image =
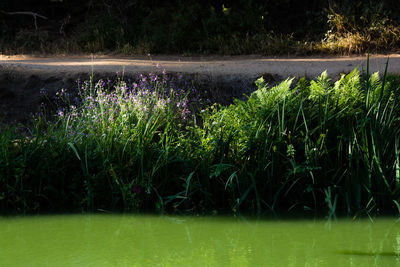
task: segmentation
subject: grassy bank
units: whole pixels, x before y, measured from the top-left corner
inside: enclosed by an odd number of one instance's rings
[[[77,91],[61,90],[54,99],[44,93],[41,112],[35,116],[31,128],[2,127],[0,138],[0,212],[35,212],[69,210],[94,210],[161,211],[191,213],[218,210],[238,212],[272,213],[281,211],[302,212],[320,212],[332,216],[339,212],[350,215],[377,214],[386,211],[397,212],[400,183],[400,108],[397,104],[400,96],[400,80],[398,76],[361,74],[355,70],[333,83],[326,72],[312,82],[302,79],[295,85],[291,78],[271,88],[261,79],[256,81],[258,89],[245,101],[236,100],[231,106],[207,105],[202,102],[195,88],[180,78],[172,78],[165,73],[140,76],[137,81],[107,80],[80,82]]]

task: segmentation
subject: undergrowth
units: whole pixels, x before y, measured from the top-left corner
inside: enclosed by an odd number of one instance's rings
[[[166,74],[141,76],[138,82],[92,80],[81,83],[73,98],[64,90],[59,92],[56,112],[50,112],[50,106],[44,106],[42,112],[38,114],[28,135],[9,127],[2,127],[0,138],[0,212],[33,212],[71,210],[93,211],[99,209],[110,210],[177,212],[187,213],[208,212],[214,210],[264,214],[284,211],[324,213],[331,218],[338,213],[353,216],[370,215],[396,211],[400,193],[400,137],[399,78],[385,74],[381,78],[378,73],[361,75],[357,69],[333,83],[326,72],[313,81],[302,79],[295,85],[291,78],[273,87],[269,87],[262,78],[256,81],[257,89],[246,101],[236,100],[230,106],[210,105],[199,105],[199,98],[194,88],[177,79],[173,80]]]
[[[385,10],[383,4],[378,2],[376,3],[371,2],[360,12],[355,12],[331,9],[329,13],[327,23],[330,29],[326,32],[325,37],[319,45],[319,49],[323,51],[345,54],[386,51],[390,51],[398,47],[400,43],[400,26],[388,16],[388,10]]]

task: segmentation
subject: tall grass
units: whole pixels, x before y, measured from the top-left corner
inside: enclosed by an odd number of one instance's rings
[[[397,22],[389,17],[389,13],[385,8],[384,2],[376,1],[371,1],[359,5],[344,7],[343,5],[339,5],[329,10],[327,24],[329,28],[325,35],[325,37],[318,46],[319,50],[330,53],[343,53],[347,54],[358,53],[386,51],[390,51],[397,47],[400,41],[399,37],[400,29]]]
[[[312,82],[301,78],[294,86],[292,78],[270,88],[262,78],[256,81],[257,89],[246,101],[236,100],[229,106],[212,105],[199,108],[195,88],[185,86],[184,82],[170,79],[166,74],[141,76],[138,82],[110,81],[88,81],[81,84],[74,103],[64,90],[58,95],[64,104],[59,106],[55,116],[48,118],[45,111],[37,117],[28,137],[12,128],[1,129],[0,207],[2,211],[29,212],[64,209],[83,210],[109,209],[116,210],[156,210],[170,212],[205,212],[213,210],[229,210],[235,212],[275,213],[283,211],[322,212],[331,217],[340,212],[353,216],[378,214],[384,211],[395,211],[399,201],[400,166],[399,127],[400,109],[396,104],[399,97],[399,78],[385,73],[382,78],[378,73],[361,75],[356,69],[333,83],[326,72]]]

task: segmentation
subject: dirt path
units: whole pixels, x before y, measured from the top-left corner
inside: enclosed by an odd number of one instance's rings
[[[89,56],[75,57],[46,57],[4,56],[0,55],[0,121],[11,122],[24,122],[28,120],[31,113],[36,111],[43,98],[40,94],[40,89],[44,88],[51,94],[62,88],[74,88],[77,78],[86,79],[93,71],[97,78],[110,77],[117,72],[124,73],[125,77],[135,77],[140,73],[147,73],[153,71],[161,72],[164,68],[171,74],[182,73],[188,79],[197,81],[200,88],[211,100],[224,103],[231,102],[232,97],[240,97],[254,90],[254,80],[262,75],[271,83],[276,83],[288,77],[303,77],[314,78],[326,69],[333,79],[339,78],[340,73],[346,73],[357,67],[361,70],[366,70],[367,57],[321,57],[269,58],[257,56],[215,57],[190,57],[168,56],[124,58],[115,58],[107,56],[98,56],[93,58]],[[384,72],[388,56],[371,56],[370,61],[370,68],[371,72],[379,71]],[[388,73],[400,74],[400,55],[389,55],[390,59]]]
[[[367,57],[317,57],[273,58],[254,56],[207,57],[189,57],[167,56],[124,58],[114,58],[106,56],[100,56],[93,58],[89,56],[83,57],[72,57],[44,58],[21,56],[0,56],[0,66],[4,68],[11,68],[15,71],[44,71],[78,73],[86,72],[90,73],[92,69],[96,72],[115,72],[124,70],[128,73],[135,73],[148,72],[154,70],[158,64],[170,72],[176,72],[214,76],[224,76],[237,75],[248,78],[255,78],[265,73],[276,75],[281,77],[294,76],[299,77],[306,76],[311,78],[317,76],[326,69],[332,77],[336,77],[340,73],[349,71],[358,66],[361,69],[366,69]],[[389,72],[392,73],[400,74],[400,54],[370,56],[370,65],[371,71],[384,71],[387,57],[390,57]]]

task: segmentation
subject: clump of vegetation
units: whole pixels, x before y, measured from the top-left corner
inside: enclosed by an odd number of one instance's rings
[[[383,211],[394,211],[399,202],[400,170],[400,110],[397,104],[400,96],[399,77],[386,75],[382,79],[378,73],[361,75],[355,70],[333,83],[326,72],[312,82],[302,79],[294,86],[291,78],[271,88],[261,79],[256,81],[258,89],[245,101],[237,100],[229,106],[199,106],[199,96],[194,88],[178,78],[174,79],[165,74],[141,75],[137,82],[92,80],[80,83],[78,93],[69,95],[65,89],[59,92],[58,99],[62,100],[54,113],[45,110],[37,116],[28,135],[9,127],[2,128],[0,138],[0,208],[2,212],[37,212],[51,210],[104,210],[159,211],[191,213],[216,210],[265,213],[284,211],[321,212],[333,217],[337,212],[350,215],[377,214]]]
[[[358,12],[351,10],[336,11],[332,8],[328,15],[328,24],[329,28],[320,47],[331,52],[351,54],[352,53],[364,53],[369,51],[373,52],[393,49],[398,47],[400,43],[400,28],[393,20],[389,18],[388,11],[384,9],[383,3],[371,3],[370,1],[369,5],[365,6]]]
[[[35,209],[40,206],[79,207],[91,208],[100,206],[136,208],[137,194],[152,191],[152,177],[159,175],[156,169],[166,170],[164,166],[175,159],[169,157],[168,151],[178,134],[192,115],[191,111],[199,101],[196,90],[180,77],[171,78],[164,71],[162,75],[152,74],[139,76],[138,81],[129,83],[119,79],[115,81],[107,80],[100,80],[95,83],[91,80],[79,84],[79,91],[73,92],[63,89],[57,93],[55,101],[46,95],[45,91],[40,92],[50,101],[41,105],[42,111],[35,117],[29,136],[22,135],[10,128],[2,129],[4,133],[3,152],[1,161],[3,169],[0,175],[2,182],[2,196],[7,196],[2,204],[11,209]],[[28,190],[30,197],[20,199],[19,195],[11,191],[17,188],[22,191]],[[174,148],[170,153],[174,155]]]

